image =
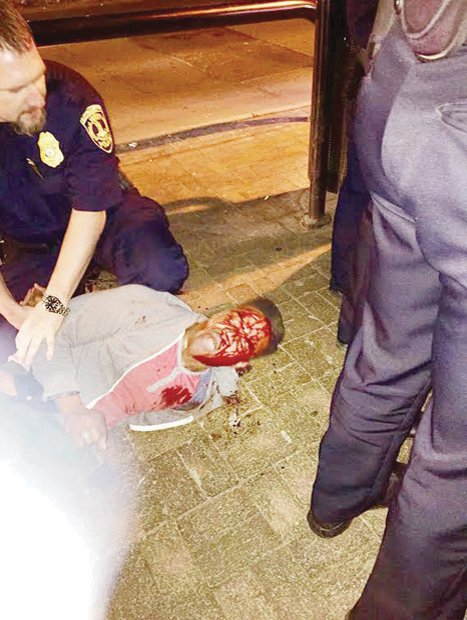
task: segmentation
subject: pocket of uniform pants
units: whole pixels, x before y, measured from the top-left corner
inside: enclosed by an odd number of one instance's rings
[[[436,110],[440,116],[443,122],[459,130],[467,133],[467,100],[463,100],[455,102],[443,104],[437,107]]]

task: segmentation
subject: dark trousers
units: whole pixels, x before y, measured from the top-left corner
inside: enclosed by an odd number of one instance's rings
[[[368,201],[364,210],[359,216],[358,228],[355,233],[353,244],[347,255],[347,275],[347,287],[342,292],[341,305],[339,317],[337,335],[338,341],[344,344],[350,344],[356,333],[361,323],[364,304],[368,287],[370,258],[372,250],[373,240],[372,213],[372,205],[368,194]],[[340,243],[333,237],[334,250]]]
[[[362,315],[362,324],[349,348],[333,397],[329,427],[321,443],[319,465],[312,496],[312,508],[318,520],[336,522],[357,516],[376,502],[383,492],[396,457],[432,380],[434,397],[420,423],[407,472],[398,498],[390,508],[385,535],[374,569],[361,598],[350,616],[354,620],[462,620],[467,606],[467,383],[467,290],[454,280],[442,275],[428,264],[419,246],[414,221],[397,207],[375,196],[373,207],[374,242],[371,250],[368,289]]]
[[[350,295],[353,287],[353,276],[352,272],[355,252],[359,244],[361,223],[370,201],[370,197],[363,180],[355,143],[352,136],[353,131],[349,127],[349,140],[347,156],[347,173],[339,192],[339,196],[333,223],[331,273],[331,289],[336,290],[346,295]]]
[[[364,296],[367,285],[368,271],[368,255],[372,241],[371,218],[371,200],[363,178],[355,142],[353,136],[353,120],[349,124],[347,162],[347,173],[339,192],[339,196],[333,223],[331,273],[330,289],[341,292],[342,298],[337,337],[340,343],[350,344],[361,319],[361,306],[360,302]]]
[[[158,290],[175,293],[180,290],[188,275],[188,263],[181,247],[175,240],[169,228],[169,224],[163,208],[152,200],[143,197],[134,189],[126,194],[122,204],[108,212],[107,222],[94,256],[95,262],[115,275],[120,284],[142,284]],[[20,301],[35,282],[46,287],[56,263],[57,252],[39,254],[27,253],[18,260],[2,265],[2,274],[8,287],[16,300]],[[17,331],[2,318],[0,318],[0,362],[5,360],[15,349],[14,340]]]

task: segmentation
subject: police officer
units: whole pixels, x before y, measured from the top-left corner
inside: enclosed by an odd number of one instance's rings
[[[121,183],[112,134],[103,101],[97,92],[77,73],[57,63],[43,62],[33,41],[28,25],[10,2],[0,3],[0,233],[22,245],[22,257],[2,266],[0,281],[0,313],[4,316],[0,355],[3,359],[14,350],[14,333],[19,330],[16,341],[18,359],[29,364],[42,341],[46,340],[49,357],[53,354],[54,337],[67,312],[68,301],[74,293],[92,257],[101,265],[116,275],[120,283],[140,283],[159,290],[175,292],[180,289],[188,274],[187,260],[171,233],[166,216],[161,206]],[[35,282],[47,288],[44,302],[33,309],[18,304]]]
[[[329,427],[322,441],[309,518],[310,527],[321,536],[332,537],[346,530],[352,519],[377,503],[384,493],[395,459],[430,384],[434,394],[420,422],[409,465],[396,500],[391,503],[384,539],[372,573],[362,596],[348,617],[354,620],[462,620],[467,607],[467,290],[467,50],[467,4],[462,0],[406,0],[396,3],[401,12],[377,56],[370,74],[364,79],[359,98],[355,134],[363,174],[372,199],[374,244],[371,252],[369,288],[365,298],[361,325],[352,341],[334,393]]]

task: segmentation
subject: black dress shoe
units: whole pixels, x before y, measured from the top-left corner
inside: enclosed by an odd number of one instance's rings
[[[404,475],[408,465],[398,462],[396,462],[391,472],[388,484],[384,495],[380,501],[375,504],[372,508],[384,508],[388,506],[397,495],[400,489]],[[314,533],[323,538],[332,538],[344,532],[350,526],[352,519],[347,520],[335,523],[320,522],[310,509],[307,518],[310,528]]]
[[[344,521],[337,523],[330,523],[322,522],[318,520],[310,509],[307,518],[310,529],[318,536],[324,538],[332,538],[339,535],[343,532],[350,526],[352,519]]]

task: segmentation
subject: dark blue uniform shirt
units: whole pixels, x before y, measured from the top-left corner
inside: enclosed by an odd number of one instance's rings
[[[66,229],[71,209],[86,211],[98,211],[105,210],[120,203],[122,199],[122,191],[119,184],[118,160],[114,153],[113,139],[102,99],[89,83],[81,76],[69,68],[54,62],[46,62],[46,74],[47,92],[46,105],[47,119],[43,131],[33,136],[17,135],[9,124],[0,124],[0,232],[23,242],[36,243],[48,243],[60,241]]]

